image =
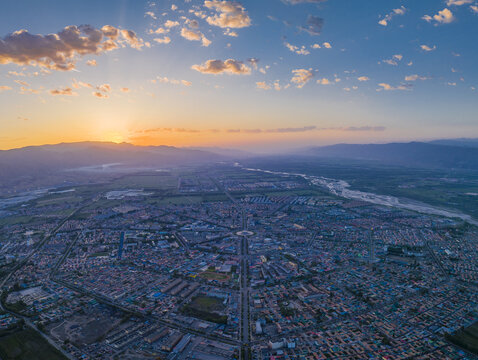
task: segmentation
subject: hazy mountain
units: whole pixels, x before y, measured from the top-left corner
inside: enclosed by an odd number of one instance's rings
[[[409,143],[369,144],[362,145],[360,144],[340,144],[329,146],[309,148],[301,153],[304,154],[321,157],[343,159],[347,159],[371,161],[391,165],[398,165],[414,167],[431,168],[462,169],[469,169],[478,170],[478,148],[459,146],[444,145],[416,142]]]
[[[111,172],[113,168],[118,171],[126,171],[127,169],[154,168],[172,166],[192,165],[225,160],[225,156],[202,150],[184,149],[166,146],[136,146],[125,143],[120,144],[99,142],[79,142],[77,143],[64,143],[53,145],[32,146],[23,148],[0,151],[0,191],[14,187],[18,189],[40,186],[47,186],[60,183],[65,179],[77,179],[82,176],[86,178],[87,174],[77,174],[80,172],[97,167]],[[102,168],[104,164],[117,164],[113,167]],[[95,175],[89,174],[92,179]]]
[[[428,142],[428,143],[438,145],[447,145],[452,146],[469,147],[478,148],[478,139],[468,138],[460,138],[456,139],[444,139],[436,140]]]
[[[197,150],[210,152],[215,154],[222,155],[228,157],[240,159],[243,158],[248,158],[257,156],[257,154],[251,152],[235,149],[224,148],[218,147],[188,147],[184,149],[195,150]]]

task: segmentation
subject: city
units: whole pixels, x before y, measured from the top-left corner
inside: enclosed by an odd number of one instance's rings
[[[50,358],[91,359],[297,359],[476,359],[454,338],[460,330],[472,325],[478,320],[478,228],[457,219],[438,217],[339,197],[297,176],[258,173],[236,165],[223,164],[126,175],[107,183],[51,189],[28,201],[3,207],[1,220],[2,332],[24,327],[20,333],[34,329],[52,346]]]

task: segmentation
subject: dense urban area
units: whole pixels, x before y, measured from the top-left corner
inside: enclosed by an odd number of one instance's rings
[[[1,278],[0,359],[258,359],[478,359],[478,228],[459,219],[441,217],[339,197],[303,177],[254,171],[231,164],[129,173],[107,182],[96,182],[86,185],[69,184],[0,199],[0,274]]]

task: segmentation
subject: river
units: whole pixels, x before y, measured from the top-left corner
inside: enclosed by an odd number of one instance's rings
[[[459,212],[441,208],[424,203],[404,198],[399,198],[387,195],[383,195],[355,190],[350,189],[350,184],[343,180],[332,179],[328,178],[297,173],[280,172],[261,169],[245,168],[243,170],[262,172],[276,175],[291,176],[298,176],[303,178],[312,184],[326,188],[330,192],[335,195],[349,199],[358,200],[381,205],[410,210],[422,213],[441,216],[451,218],[459,218],[465,221],[478,226],[478,221],[473,218],[469,215]]]

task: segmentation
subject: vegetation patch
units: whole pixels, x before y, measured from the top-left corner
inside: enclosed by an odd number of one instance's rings
[[[27,329],[20,330],[0,337],[0,358],[4,359],[25,360],[62,360],[66,359],[60,352],[49,344],[42,336],[32,329],[27,328]]]
[[[203,320],[212,322],[220,324],[227,324],[227,317],[224,313],[225,307],[221,298],[204,295],[199,295],[194,297],[190,302],[182,307],[181,312],[185,315],[195,317]]]

